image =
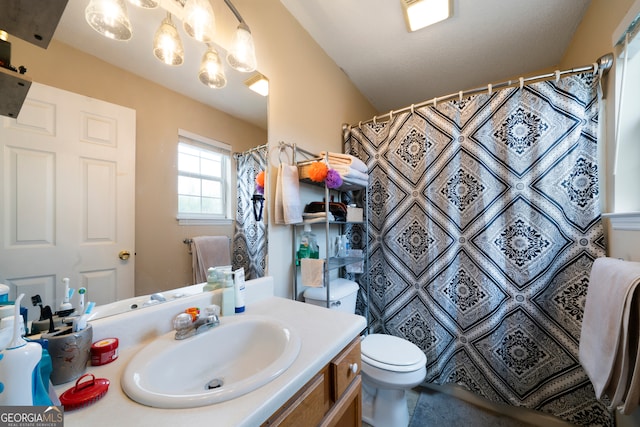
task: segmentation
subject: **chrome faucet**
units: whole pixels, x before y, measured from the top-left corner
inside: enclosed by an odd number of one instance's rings
[[[155,301],[164,302],[168,301],[166,299],[162,293],[155,293],[151,295],[150,296],[150,301]]]
[[[220,324],[219,316],[215,311],[211,310],[199,317],[193,322],[191,315],[187,313],[181,313],[176,316],[173,323],[176,331],[175,336],[175,340],[182,340],[209,330]]]

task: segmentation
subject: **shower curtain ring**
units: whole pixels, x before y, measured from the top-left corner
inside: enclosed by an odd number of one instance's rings
[[[519,79],[519,84],[520,90],[522,90],[524,86],[524,79],[525,78],[521,77]]]
[[[389,121],[392,121],[393,119],[393,110],[390,110],[389,115]]]
[[[597,62],[594,62],[593,65],[593,75],[598,74],[598,71],[599,67]]]
[[[555,73],[555,82],[558,83],[560,79],[560,70],[556,70]]]
[[[373,124],[376,125],[377,125],[376,119],[377,121],[377,116],[374,116],[373,119]]]
[[[488,93],[490,97],[492,94],[492,84],[488,84]]]
[[[359,129],[362,130],[362,121],[359,121],[358,126]]]
[[[437,106],[437,97],[434,97],[433,100],[433,107],[436,108]]]
[[[414,114],[414,104],[411,104],[410,109],[411,113]]]
[[[459,101],[462,102],[463,96],[463,91],[461,91],[463,90],[459,91]]]

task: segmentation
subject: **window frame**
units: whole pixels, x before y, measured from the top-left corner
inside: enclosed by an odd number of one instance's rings
[[[191,132],[179,128],[178,135],[178,142],[176,145],[176,202],[177,218],[179,225],[227,225],[232,224],[233,220],[232,216],[233,208],[232,204],[233,200],[232,191],[232,178],[231,174],[232,164],[231,157],[232,153],[230,145],[213,139],[201,136]],[[192,173],[182,173],[179,167],[180,144],[185,144],[197,149],[222,154],[222,170],[221,174],[223,209],[223,214],[215,214],[188,212],[180,212],[178,181],[181,176],[188,176],[202,179],[205,175],[195,175]]]

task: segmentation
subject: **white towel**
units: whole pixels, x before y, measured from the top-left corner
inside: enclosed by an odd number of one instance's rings
[[[275,207],[275,224],[292,224],[302,222],[302,208],[300,200],[299,187],[298,170],[296,166],[279,164],[276,186]]]
[[[333,169],[339,173],[343,179],[346,178],[352,178],[361,180],[368,181],[369,175],[366,173],[357,170],[349,166],[343,165],[338,165],[334,167],[332,164]]]
[[[594,387],[596,396],[599,400],[604,393],[612,400],[612,409],[623,403],[629,391],[630,372],[637,371],[637,354],[629,354],[629,345],[628,338],[630,333],[638,334],[637,325],[629,325],[631,310],[638,310],[638,304],[633,297],[640,280],[640,263],[623,261],[607,257],[595,259],[592,267],[585,306],[579,348],[579,359]],[[633,300],[635,307],[631,307]]]
[[[207,281],[207,272],[208,268],[213,267],[231,265],[230,239],[226,236],[200,236],[192,238],[191,244],[193,279],[194,284],[202,283]]]
[[[364,180],[355,178],[346,177],[342,179],[345,184],[359,185],[357,186],[367,187],[368,185],[368,180]]]
[[[361,172],[366,173],[368,172],[368,168],[364,162],[356,157],[348,154],[338,153],[328,152],[328,160],[331,165],[344,165],[349,166]],[[321,150],[320,154],[323,158],[327,158],[327,152]]]
[[[301,262],[301,281],[304,286],[313,287],[323,287],[324,264],[324,260],[320,259],[303,258],[299,261]]]

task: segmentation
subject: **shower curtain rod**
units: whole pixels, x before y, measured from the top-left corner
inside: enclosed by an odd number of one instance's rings
[[[436,106],[440,102],[447,101],[457,98],[461,99],[466,96],[474,95],[482,93],[490,93],[496,89],[501,89],[514,86],[518,86],[522,87],[526,84],[554,79],[559,80],[561,76],[577,74],[591,70],[595,73],[600,72],[602,76],[607,73],[613,64],[613,53],[607,53],[599,58],[593,64],[561,71],[557,70],[553,73],[549,73],[526,78],[521,77],[517,80],[510,80],[495,84],[488,84],[488,85],[439,97],[435,97],[430,100],[415,104],[374,117],[366,121],[362,121],[355,125],[343,125],[349,128],[356,126],[360,127],[364,124],[372,123],[376,123],[378,119],[385,118],[392,119],[393,115],[430,105]]]
[[[241,155],[249,154],[255,151],[262,150],[260,149],[268,148],[268,144],[263,144],[249,149],[243,152],[238,152],[234,153],[234,157]]]

